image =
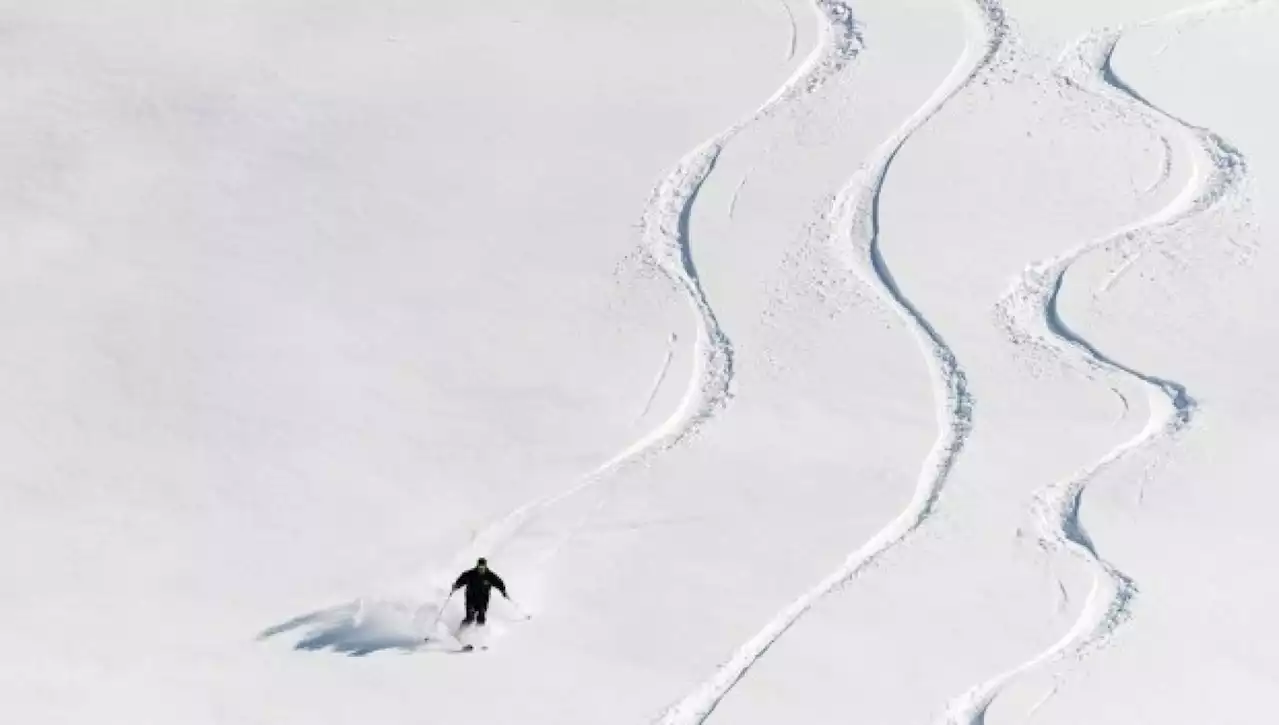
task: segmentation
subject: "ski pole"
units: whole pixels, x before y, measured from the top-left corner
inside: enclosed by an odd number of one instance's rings
[[[433,636],[442,617],[444,611],[456,590],[451,590],[447,597],[438,609],[437,614],[430,627],[428,633],[428,637]]]
[[[532,615],[530,614],[513,599],[508,596],[507,599],[516,611],[523,619],[527,620],[532,618]]]

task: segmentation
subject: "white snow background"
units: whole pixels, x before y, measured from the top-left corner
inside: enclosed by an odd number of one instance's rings
[[[1172,0],[615,0],[40,1],[0,5],[0,720],[17,724],[549,723],[904,723],[1005,724],[1271,723],[1280,718],[1277,654],[1277,3]],[[507,581],[514,603],[495,597],[482,651],[458,654],[459,596],[441,608],[454,575],[482,554]]]

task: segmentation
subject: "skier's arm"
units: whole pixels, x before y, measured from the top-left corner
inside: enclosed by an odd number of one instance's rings
[[[453,585],[451,591],[456,591],[466,585],[468,577],[470,572],[463,572],[457,579]]]
[[[499,591],[505,598],[510,598],[506,590],[505,585],[501,578],[489,571],[489,577],[491,585]]]

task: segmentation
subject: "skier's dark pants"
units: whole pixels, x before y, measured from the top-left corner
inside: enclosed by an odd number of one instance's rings
[[[465,598],[466,613],[463,622],[465,624],[474,622],[479,625],[484,625],[486,622],[486,614],[489,601],[489,594],[486,590],[485,592],[467,592]]]

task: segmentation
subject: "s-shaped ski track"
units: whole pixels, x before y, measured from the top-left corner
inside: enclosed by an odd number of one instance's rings
[[[928,366],[936,400],[939,433],[922,466],[913,496],[906,508],[855,551],[837,568],[781,610],[706,679],[654,721],[660,725],[696,725],[705,722],[727,694],[778,639],[821,599],[840,587],[916,530],[933,512],[945,481],[971,429],[973,400],[968,391],[965,375],[945,341],[899,287],[880,254],[878,207],[890,166],[909,138],[993,61],[1008,33],[1002,8],[995,0],[966,1],[966,42],[964,51],[940,86],[875,152],[837,194],[830,213],[830,242],[856,273],[900,317],[912,333]]]
[[[567,488],[520,505],[482,531],[457,557],[454,566],[465,566],[476,556],[497,551],[539,511],[596,485],[624,466],[640,463],[673,448],[693,436],[728,404],[734,372],[734,349],[706,295],[693,259],[688,222],[700,188],[710,175],[719,156],[734,137],[750,125],[770,116],[785,105],[797,103],[823,86],[852,60],[861,44],[847,6],[832,0],[816,0],[814,7],[820,27],[819,41],[806,59],[773,95],[749,114],[698,145],[683,156],[652,190],[642,214],[642,237],[648,258],[686,298],[693,314],[695,327],[693,365],[682,399],[669,416]]]
[[[1208,211],[1241,193],[1247,175],[1243,155],[1215,133],[1192,125],[1157,108],[1117,77],[1110,61],[1123,30],[1109,30],[1087,34],[1065,54],[1060,77],[1065,84],[1084,90],[1122,113],[1131,111],[1143,114],[1147,125],[1161,133],[1164,147],[1173,148],[1172,139],[1179,138],[1194,160],[1192,172],[1175,198],[1153,214],[1054,257],[1029,265],[997,304],[997,319],[1015,345],[1042,348],[1081,372],[1134,382],[1147,391],[1149,418],[1140,433],[1114,447],[1099,460],[1035,492],[1031,510],[1040,545],[1046,551],[1065,551],[1091,569],[1094,578],[1082,610],[1068,631],[1046,649],[1013,668],[976,685],[948,703],[945,718],[947,725],[981,725],[993,701],[1016,677],[1069,654],[1083,655],[1105,644],[1131,615],[1131,604],[1138,590],[1135,582],[1100,555],[1079,518],[1081,499],[1089,483],[1106,469],[1142,450],[1175,439],[1191,425],[1197,406],[1183,385],[1130,367],[1108,356],[1072,329],[1059,316],[1057,301],[1065,276],[1077,261],[1094,251],[1124,240],[1142,242]],[[1222,2],[1206,5],[1206,10],[1221,10]],[[1187,17],[1186,10],[1169,17]]]

